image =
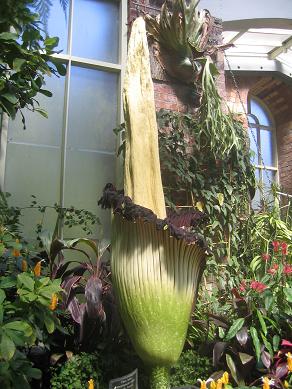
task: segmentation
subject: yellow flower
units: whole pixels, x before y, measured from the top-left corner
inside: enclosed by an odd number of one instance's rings
[[[263,389],[270,389],[270,382],[268,377],[263,377]]]
[[[201,382],[200,389],[207,389],[206,382],[205,380],[201,380]]]
[[[216,383],[216,389],[222,389],[222,383],[223,385],[222,379],[218,379]]]
[[[216,383],[213,379],[210,384],[210,389],[216,389]]]
[[[284,383],[284,387],[287,389],[289,388],[289,384],[288,381],[285,380]]]
[[[88,382],[88,389],[94,389],[94,383],[93,379],[90,379]]]
[[[197,204],[195,205],[197,209],[201,212],[203,212],[204,204],[203,202],[199,201],[195,203]]]
[[[221,377],[222,383],[227,385],[229,382],[229,374],[226,370],[223,374],[222,379]]]
[[[58,302],[58,298],[56,293],[54,293],[51,298],[51,302],[49,308],[50,310],[54,311],[56,309]]]
[[[34,272],[35,276],[40,276],[41,272],[41,261],[37,262],[37,263],[34,268]]]
[[[286,354],[287,358],[287,363],[288,371],[291,372],[292,372],[292,356],[291,352],[289,352]]]
[[[24,258],[21,263],[21,268],[23,272],[26,272],[28,267],[27,264],[27,262]]]

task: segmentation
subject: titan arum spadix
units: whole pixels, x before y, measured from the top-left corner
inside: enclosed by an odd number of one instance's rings
[[[158,143],[158,134],[155,111],[153,85],[151,77],[148,47],[144,20],[140,17],[133,22],[128,51],[128,58],[123,92],[126,127],[126,146],[124,183],[125,193],[118,191],[110,184],[105,187],[103,196],[99,202],[103,208],[113,208],[111,255],[111,266],[113,282],[121,316],[129,336],[139,356],[152,369],[150,380],[152,389],[169,389],[168,369],[179,357],[183,347],[193,303],[204,266],[207,249],[203,238],[187,229],[188,225],[179,219],[180,225],[173,219],[167,218],[161,179]],[[199,213],[194,213],[194,217],[185,217],[189,224],[199,223],[202,217]]]

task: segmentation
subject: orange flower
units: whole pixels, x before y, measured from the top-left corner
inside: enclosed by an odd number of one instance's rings
[[[222,389],[222,383],[223,385],[222,379],[218,379],[216,383],[216,389]]]
[[[94,389],[94,383],[93,379],[90,379],[88,382],[88,389]]]
[[[216,383],[213,379],[210,384],[210,389],[216,389]]]
[[[38,276],[36,277],[40,276],[41,272],[41,261],[40,262],[39,260],[35,266],[33,271],[34,271],[35,276]]]
[[[58,302],[58,298],[56,293],[54,293],[51,298],[51,302],[49,308],[50,310],[54,311],[56,309]]]
[[[27,262],[24,258],[21,263],[21,268],[23,272],[26,272],[28,267],[27,264]]]
[[[15,257],[19,257],[20,255],[20,250],[15,248],[12,250],[12,255]],[[19,239],[17,239],[15,240],[16,244],[19,244]]]
[[[287,367],[289,372],[292,372],[292,356],[291,352],[289,352],[286,354],[287,358]]]
[[[262,388],[265,389],[270,389],[270,381],[268,377],[263,377],[263,384]]]
[[[206,382],[205,380],[201,380],[201,382],[200,389],[207,389]]]

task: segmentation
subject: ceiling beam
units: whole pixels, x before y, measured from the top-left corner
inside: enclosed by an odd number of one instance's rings
[[[277,56],[283,53],[286,53],[288,49],[292,47],[292,36],[289,38],[284,42],[283,42],[282,46],[277,47],[272,50],[268,55],[268,57],[271,61],[272,60],[276,59]]]

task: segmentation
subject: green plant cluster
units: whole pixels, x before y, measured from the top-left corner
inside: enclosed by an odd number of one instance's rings
[[[207,136],[198,143],[201,130],[201,119],[193,115],[161,110],[158,114],[160,154],[165,195],[168,205],[175,207],[181,205],[188,205],[206,213],[209,218],[209,223],[203,232],[217,258],[232,257],[231,247],[237,247],[240,238],[238,231],[239,220],[249,208],[250,193],[254,192],[255,180],[254,171],[249,158],[248,143],[245,132],[241,123],[230,116],[224,114],[233,124],[237,139],[237,146],[233,146],[230,151],[225,153],[225,159],[219,159],[215,151],[210,146],[210,142]],[[177,204],[178,193],[186,193],[187,197],[184,204]]]
[[[67,69],[56,59],[51,56],[56,53],[55,49],[58,44],[59,39],[56,37],[50,37],[42,30],[42,26],[38,19],[38,15],[31,10],[33,4],[33,0],[20,0],[16,1],[6,0],[2,0],[0,7],[0,50],[1,54],[0,69],[0,106],[3,111],[7,113],[10,117],[14,118],[18,110],[22,115],[22,120],[25,129],[25,119],[21,109],[26,108],[38,112],[47,118],[46,112],[39,105],[36,99],[36,94],[41,93],[49,97],[53,94],[44,88],[46,75],[65,75]]]
[[[80,353],[82,354],[72,356],[60,369],[55,368],[52,375],[51,382],[51,389],[83,389],[88,387],[88,382],[91,378],[94,382],[94,388],[97,389],[101,388],[99,384],[101,379],[100,360],[100,356],[97,354]]]
[[[1,266],[0,289],[0,386],[4,388],[30,388],[29,381],[32,379],[41,379],[41,370],[34,368],[27,355],[29,348],[40,344],[42,348],[49,347],[49,335],[53,333],[55,329],[59,327],[59,321],[54,311],[51,306],[52,296],[61,291],[59,279],[52,281],[47,277],[43,277],[35,273],[29,265],[25,257],[21,253],[21,249],[24,253],[24,245],[14,238],[16,237],[2,226],[0,232],[0,250]]]
[[[198,379],[207,379],[213,371],[212,362],[209,358],[202,356],[193,350],[185,350],[181,355],[176,365],[171,368],[170,381],[171,387],[175,387],[187,385],[194,385]]]

